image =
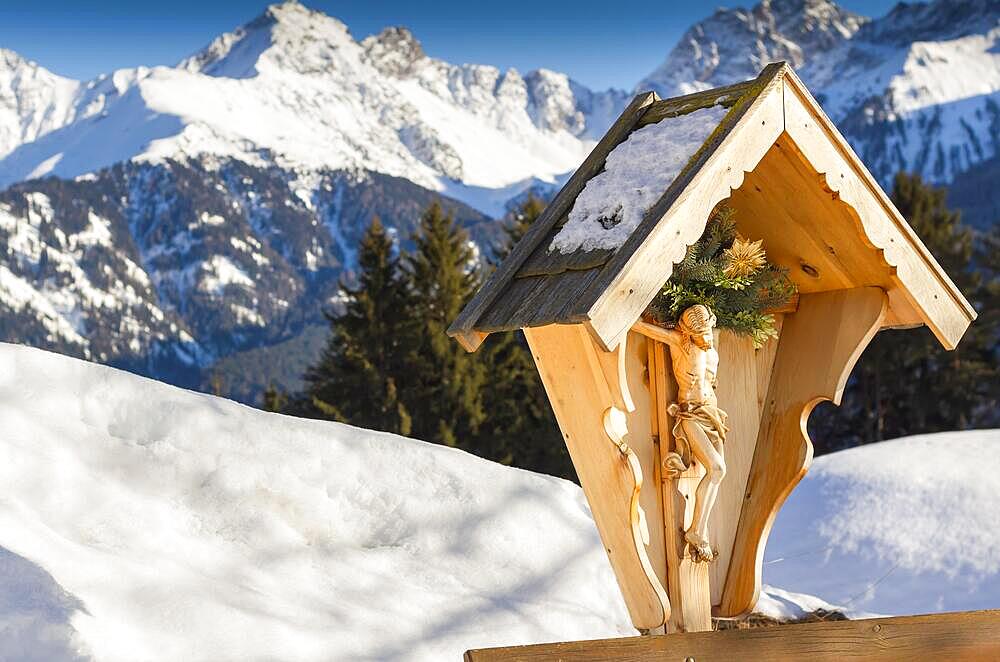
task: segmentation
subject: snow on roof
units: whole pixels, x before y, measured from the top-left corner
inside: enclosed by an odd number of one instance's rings
[[[721,122],[729,109],[715,105],[652,124],[635,131],[608,155],[604,171],[589,180],[572,207],[568,221],[554,237],[547,250],[571,253],[577,250],[617,249],[638,226],[645,214],[664,193]]]

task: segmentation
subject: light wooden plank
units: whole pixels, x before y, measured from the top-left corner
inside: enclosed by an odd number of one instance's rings
[[[644,511],[649,533],[649,542],[646,548],[647,556],[661,586],[666,587],[666,565],[662,503],[659,485],[659,443],[653,432],[655,413],[655,403],[646,380],[647,340],[639,334],[630,334],[626,343],[626,359],[625,366],[627,383],[635,409],[627,413],[629,434],[628,443],[635,452],[640,462],[645,479],[641,488],[640,503]]]
[[[628,432],[627,442],[639,462],[644,479],[640,488],[639,503],[642,509],[648,536],[645,552],[650,564],[661,586],[665,586],[666,566],[663,530],[663,514],[658,482],[651,479],[658,474],[658,457],[651,430],[651,423],[653,403],[650,399],[648,386],[644,381],[646,346],[646,339],[639,334],[630,334],[628,342],[623,343],[613,352],[607,352],[600,348],[592,338],[588,338],[609,387],[614,405],[624,412]]]
[[[653,492],[659,518],[660,531],[657,535],[661,542],[662,555],[658,557],[651,556],[651,561],[663,588],[668,589],[669,584],[667,576],[666,551],[666,542],[663,533],[665,528],[662,483],[663,478],[661,462],[662,454],[662,447],[659,416],[659,398],[657,389],[656,370],[656,343],[640,334],[635,334],[641,336],[646,350],[646,357],[643,375],[643,382],[647,388],[648,397],[650,434],[653,445],[652,459],[653,469]],[[665,624],[661,631],[655,633],[660,634],[665,632]],[[671,613],[667,615],[667,620],[672,617],[672,604]],[[651,536],[655,533],[651,530]]]
[[[524,262],[562,216],[567,213],[571,205],[588,180],[600,171],[609,153],[628,136],[648,106],[658,99],[654,92],[637,94],[605,135],[597,144],[592,151],[501,264],[489,277],[486,282],[466,306],[448,329],[448,334],[454,337],[462,335],[467,348],[475,339],[470,334],[481,316],[511,281]]]
[[[719,354],[719,366],[717,380],[717,395],[719,406],[727,413],[729,429],[724,446],[726,475],[720,485],[716,502],[709,519],[709,538],[718,555],[709,565],[711,593],[711,605],[719,605],[725,583],[742,508],[746,485],[749,476],[760,423],[760,414],[758,393],[757,354],[763,350],[754,350],[752,339],[724,330],[717,334],[717,350]]]
[[[472,650],[465,654],[466,662],[601,662],[609,660],[624,662],[741,662],[754,660],[786,662],[896,662],[904,660],[920,660],[978,662],[994,662],[1000,658],[1000,611],[977,611],[928,615],[798,624],[740,630],[596,640]]]
[[[472,330],[463,331],[455,335],[455,338],[467,352],[474,352],[482,343],[488,335],[488,333]]]
[[[762,415],[766,400],[767,392],[771,377],[781,331],[783,327],[784,314],[774,314],[775,326],[778,336],[770,339],[759,349],[755,351],[755,371],[757,378],[757,384],[756,391],[757,395],[758,419]],[[798,309],[799,296],[795,295],[795,307],[787,312],[794,312]]]
[[[717,613],[720,617],[735,617],[751,611],[759,597],[764,546],[777,512],[791,491],[805,473],[812,458],[812,446],[805,431],[805,423],[815,404],[825,399],[838,404],[850,372],[861,353],[881,326],[887,307],[887,296],[881,288],[869,287],[802,295],[798,311],[785,317],[769,386],[727,578]]]
[[[652,341],[654,345],[653,350],[654,361],[653,374],[656,396],[656,417],[661,426],[659,432],[661,454],[659,458],[661,474],[662,503],[667,576],[667,590],[671,606],[671,614],[667,624],[667,632],[691,632],[711,630],[711,608],[708,564],[694,562],[688,553],[684,532],[693,519],[694,493],[705,471],[700,465],[694,464],[678,478],[662,476],[663,463],[668,453],[676,449],[672,432],[674,421],[666,409],[677,397],[677,384],[673,377],[668,347],[660,342]]]
[[[977,317],[974,310],[906,222],[864,165],[794,73],[784,78],[784,105],[786,130],[791,141],[805,159],[819,172],[824,174],[826,185],[856,212],[870,243],[884,251],[885,260],[896,269],[896,277],[902,286],[902,291],[945,347],[951,349],[955,347],[969,325]]]
[[[633,622],[639,629],[652,629],[661,626],[670,613],[667,597],[650,563],[643,540],[647,535],[637,517],[643,480],[642,469],[634,453],[624,454],[609,436],[605,426],[605,412],[616,405],[591,339],[581,325],[553,325],[524,330],[548,397],[572,459]]]

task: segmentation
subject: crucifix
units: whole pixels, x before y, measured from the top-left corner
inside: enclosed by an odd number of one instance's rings
[[[678,387],[677,402],[670,405],[667,412],[675,419],[672,431],[676,448],[665,457],[663,469],[665,477],[678,478],[696,460],[706,471],[696,489],[692,523],[685,532],[685,539],[690,547],[693,560],[710,562],[717,556],[710,544],[708,534],[708,521],[726,471],[724,446],[727,430],[727,414],[717,405],[716,390],[719,357],[714,340],[715,316],[705,305],[693,305],[683,312],[675,329],[665,330],[661,337],[669,346],[673,372]]]

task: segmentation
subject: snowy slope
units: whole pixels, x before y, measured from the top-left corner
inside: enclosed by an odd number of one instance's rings
[[[41,350],[0,343],[0,608],[0,660],[454,660],[471,647],[634,634],[582,493],[572,483],[487,462],[456,450],[338,424],[282,417]],[[994,607],[1000,604],[999,510],[1000,432],[988,431],[912,437],[821,457],[781,511],[766,551],[764,580],[792,591],[767,586],[757,610],[781,618],[793,618],[818,608],[840,609],[852,617]]]
[[[804,479],[780,511],[765,550],[764,582],[819,596],[850,609],[897,615],[1000,608],[1000,430],[916,436],[860,447],[817,458]]]
[[[456,450],[338,424],[300,420],[257,411],[217,398],[188,392],[104,367],[33,349],[0,344],[0,605],[0,659],[74,660],[75,651],[98,660],[456,660],[470,647],[634,634],[580,489],[568,482],[497,465]]]
[[[585,93],[564,75],[540,69],[523,77],[517,71],[479,65],[454,65],[426,56],[417,40],[405,28],[391,28],[358,43],[342,22],[292,1],[272,6],[244,27],[216,38],[206,49],[175,66],[124,70],[88,83],[79,103],[86,104],[61,127],[33,141],[27,140],[0,162],[0,185],[43,175],[74,177],[128,159],[182,158],[204,154],[238,158],[250,164],[303,169],[364,169],[406,178],[418,184],[476,204],[486,198],[479,189],[501,189],[508,199],[537,181],[548,182],[577,166],[606,126],[593,127],[594,122],[607,122],[625,102],[624,92]],[[502,204],[482,210],[499,216]]]
[[[0,158],[21,144],[32,141],[38,137],[71,121],[75,113],[77,99],[81,86],[78,82],[55,75],[33,62],[23,58],[13,51],[0,48]]]

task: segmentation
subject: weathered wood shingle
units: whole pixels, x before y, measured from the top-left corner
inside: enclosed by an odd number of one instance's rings
[[[591,288],[615,253],[613,249],[579,250],[569,253],[548,250],[550,243],[565,222],[576,198],[590,179],[602,171],[608,154],[635,130],[655,122],[664,121],[713,105],[732,106],[759,87],[756,80],[660,101],[652,92],[638,95],[506,259],[455,321],[449,330],[450,335],[458,337],[468,349],[475,349],[484,333],[554,323],[571,323],[578,320],[579,299]]]
[[[901,320],[927,323],[947,347],[953,346],[976,314],[912,232],[851,149],[785,62],[768,65],[755,80],[664,100],[651,93],[637,95],[601,141],[447,331],[473,352],[490,332],[545,325],[586,323],[591,334],[608,350],[617,344],[670,276],[674,263],[682,259],[687,245],[698,240],[712,207],[740,186],[746,172],[754,172],[770,149],[783,139],[809,152],[804,158],[819,161],[818,171],[828,178],[837,173],[838,196],[851,198],[868,241],[887,254],[876,267],[896,266],[889,289],[898,288],[914,299],[912,306],[901,300],[898,312]],[[642,220],[617,249],[564,252],[548,250],[588,181],[604,170],[608,155],[636,129],[716,105],[729,110],[684,167],[643,216]],[[789,113],[799,113],[792,124]]]
[[[658,100],[654,92],[640,93],[635,97],[581,165],[497,269],[492,273],[483,286],[461,312],[449,328],[448,333],[459,340],[468,350],[474,351],[484,339],[483,332],[477,331],[476,327],[481,317],[509,285],[525,261],[560,219],[567,213],[588,180],[601,170],[609,153],[629,135],[649,105]]]

